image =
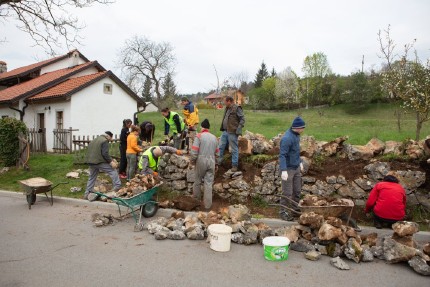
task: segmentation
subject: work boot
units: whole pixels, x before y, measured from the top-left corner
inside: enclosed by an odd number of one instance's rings
[[[87,196],[88,201],[92,202],[98,199],[99,197],[100,196],[94,193],[89,193]]]
[[[231,168],[231,172],[237,172],[238,171],[238,167],[234,166]]]
[[[293,221],[294,219],[294,217],[292,215],[285,211],[282,211],[280,214],[280,218],[285,221]]]

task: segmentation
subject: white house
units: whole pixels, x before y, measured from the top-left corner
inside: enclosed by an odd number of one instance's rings
[[[101,134],[108,130],[117,135],[122,127],[123,118],[133,118],[134,113],[143,110],[146,104],[116,76],[111,71],[107,71],[96,61],[90,61],[76,50],[65,55],[6,72],[0,73],[0,117],[8,116],[23,120],[29,129],[44,131],[47,151],[55,151],[58,147],[59,142],[70,148],[70,139],[58,138],[58,131],[63,131],[70,128],[74,130],[72,135],[81,136],[92,136]]]
[[[158,107],[151,102],[145,102],[146,105],[144,113],[145,112],[156,112],[158,111]]]

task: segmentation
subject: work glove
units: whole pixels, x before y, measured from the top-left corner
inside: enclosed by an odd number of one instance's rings
[[[158,172],[156,172],[154,171],[152,175],[155,177],[158,177]]]
[[[281,175],[281,179],[284,181],[287,181],[288,179],[288,172],[286,171],[282,171]]]
[[[300,169],[301,173],[304,173],[304,167],[303,163],[300,163]]]
[[[116,160],[112,160],[110,163],[110,164],[113,169],[117,169],[118,167],[118,162]]]
[[[180,156],[182,155],[182,151],[178,149],[177,151],[176,149],[176,154]]]

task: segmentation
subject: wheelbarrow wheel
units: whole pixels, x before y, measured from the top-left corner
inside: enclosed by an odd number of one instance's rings
[[[29,205],[33,205],[35,203],[36,199],[36,194],[32,193],[30,194],[29,194],[25,197],[27,197],[27,201]]]
[[[158,210],[158,204],[154,202],[149,202],[145,204],[142,209],[142,215],[147,218],[152,217],[155,215]]]

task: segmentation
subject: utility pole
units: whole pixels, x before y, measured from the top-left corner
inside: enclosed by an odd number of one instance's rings
[[[362,57],[362,67],[361,72],[364,73],[364,54]]]

